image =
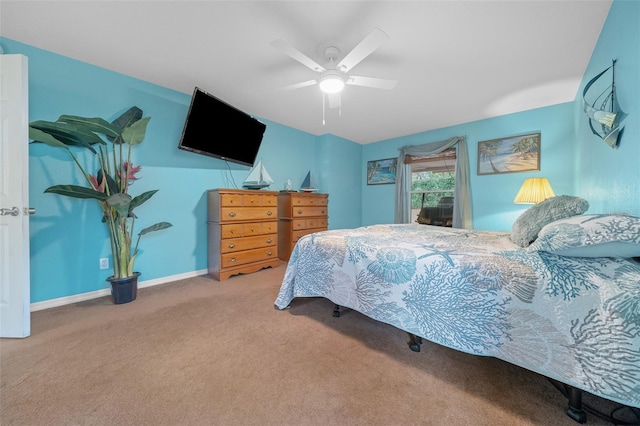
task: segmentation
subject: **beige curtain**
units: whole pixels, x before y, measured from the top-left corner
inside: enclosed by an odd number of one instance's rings
[[[407,199],[410,187],[409,178],[406,165],[408,161],[412,161],[415,157],[427,157],[442,153],[451,148],[455,148],[456,170],[456,178],[454,194],[453,227],[457,228],[472,229],[472,211],[470,191],[470,173],[466,137],[454,137],[447,140],[419,145],[412,145],[399,148],[399,154],[396,175],[396,190],[395,223],[410,223],[410,211]]]

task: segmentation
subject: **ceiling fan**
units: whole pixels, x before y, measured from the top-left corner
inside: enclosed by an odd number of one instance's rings
[[[337,62],[340,52],[336,46],[329,46],[325,48],[324,55],[327,62],[326,66],[321,65],[284,41],[280,39],[274,41],[270,44],[295,60],[320,74],[317,79],[302,82],[286,87],[288,89],[296,89],[318,84],[322,92],[327,94],[330,108],[341,107],[341,92],[345,85],[351,85],[390,90],[396,86],[398,81],[371,77],[348,75],[349,71],[384,43],[389,37],[380,28],[375,28],[341,60]]]

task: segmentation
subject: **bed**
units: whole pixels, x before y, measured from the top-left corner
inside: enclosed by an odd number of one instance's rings
[[[640,264],[630,257],[640,255],[640,218],[624,215],[583,215],[583,207],[568,214],[548,217],[532,229],[527,224],[522,243],[517,243],[515,224],[512,232],[468,230],[415,224],[376,225],[346,230],[331,230],[308,235],[300,239],[292,253],[274,306],[284,310],[297,297],[322,297],[331,300],[336,306],[350,308],[378,321],[392,325],[409,333],[414,350],[418,350],[422,339],[475,355],[495,357],[538,373],[564,384],[570,389],[568,415],[583,423],[587,417],[580,405],[581,390],[633,407],[640,407]]]

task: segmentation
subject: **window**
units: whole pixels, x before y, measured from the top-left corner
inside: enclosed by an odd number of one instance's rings
[[[441,200],[446,197],[448,201],[453,200],[455,187],[455,177],[456,151],[453,147],[438,154],[427,156],[417,156],[407,155],[406,162],[410,179],[410,187],[408,197],[410,216],[411,221],[415,221],[420,211],[424,207],[438,207],[442,205]]]

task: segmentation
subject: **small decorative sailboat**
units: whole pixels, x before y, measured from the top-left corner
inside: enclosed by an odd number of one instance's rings
[[[261,189],[270,186],[274,182],[263,165],[260,159],[257,164],[254,165],[248,176],[243,183],[243,187],[249,189]]]
[[[311,175],[311,172],[309,171],[304,180],[300,188],[300,191],[305,192],[313,192],[317,191],[317,186],[314,180]]]
[[[606,144],[613,148],[617,147],[623,128],[619,126],[627,115],[620,108],[616,94],[614,73],[616,60],[612,60],[612,65],[597,75],[587,83],[583,91],[583,105],[584,111],[589,118],[589,124],[591,129],[594,134],[603,139]],[[612,77],[612,83],[590,104],[586,99],[588,91],[599,78],[611,69]],[[594,126],[594,122],[600,125],[599,131]],[[601,105],[595,107],[599,101]]]

